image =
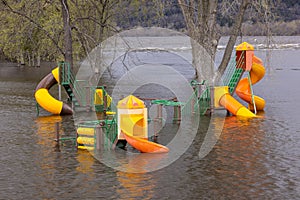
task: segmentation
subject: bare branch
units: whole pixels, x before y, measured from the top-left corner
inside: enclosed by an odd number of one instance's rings
[[[56,47],[62,55],[64,55],[64,51],[59,47],[58,43],[51,35],[48,31],[43,28],[40,24],[30,17],[23,13],[19,11],[14,9],[9,5],[7,3],[5,0],[2,0],[2,4],[7,8],[8,8],[8,11],[12,13],[22,17],[26,19],[35,25],[38,29],[42,30],[45,34],[52,42]]]

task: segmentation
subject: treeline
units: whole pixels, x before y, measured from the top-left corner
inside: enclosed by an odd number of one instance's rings
[[[62,18],[62,11],[65,6],[69,7],[67,9],[68,22],[71,30],[72,44],[72,54],[75,61],[81,59],[97,45],[106,38],[118,32],[136,27],[151,27],[155,26],[177,30],[183,32],[187,32],[186,23],[180,6],[177,0],[91,0],[87,1],[79,0],[21,0],[17,1],[13,0],[0,0],[0,59],[4,58],[9,60],[34,66],[39,65],[41,60],[54,61],[64,60],[65,57],[64,40],[65,25]],[[271,33],[274,35],[299,35],[300,6],[300,1],[284,0],[262,0],[255,6],[250,7],[244,17],[244,22],[240,32],[245,35],[265,35]],[[231,33],[231,29],[234,23],[235,13],[230,13],[230,9],[237,10],[234,8],[230,8],[232,1],[226,0],[219,0],[217,16],[216,17],[218,30],[221,35],[227,35]],[[264,6],[264,10],[269,10],[269,13],[262,13],[256,8]],[[64,6],[64,2],[68,4]]]
[[[127,12],[120,12],[116,17],[116,22],[120,29],[129,29],[137,26],[146,27],[157,26],[165,28],[168,28],[180,31],[186,31],[186,24],[181,10],[177,0],[169,0],[165,1],[161,0],[159,4],[158,1],[139,1],[134,4],[129,4],[125,7]],[[273,35],[284,35],[289,36],[296,35],[300,35],[300,29],[299,25],[300,21],[300,1],[294,0],[277,1],[270,5],[273,7],[269,10],[272,12],[269,22],[270,29]],[[243,27],[243,34],[248,35],[265,35],[266,33],[261,27],[266,25],[266,19],[260,15],[260,13],[255,14],[256,10],[251,10],[245,17],[245,21]],[[230,35],[229,31],[234,22],[232,16],[228,15],[222,15],[222,12],[218,12],[217,19],[220,30],[223,35]]]

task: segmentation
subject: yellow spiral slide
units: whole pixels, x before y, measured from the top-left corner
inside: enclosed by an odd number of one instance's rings
[[[56,114],[62,115],[73,114],[73,111],[71,107],[67,104],[63,103],[63,102],[56,99],[50,95],[49,90],[52,86],[58,83],[59,83],[59,68],[57,67],[50,73],[43,78],[39,83],[35,90],[35,98],[38,104],[44,109],[51,113]]]

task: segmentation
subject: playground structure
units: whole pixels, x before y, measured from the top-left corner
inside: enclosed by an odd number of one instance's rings
[[[117,106],[113,106],[111,97],[110,97],[103,86],[89,86],[85,80],[76,80],[73,75],[69,65],[61,62],[58,66],[39,83],[36,89],[35,95],[37,103],[46,110],[54,114],[72,114],[76,108],[84,108],[88,111],[93,110],[99,112],[103,112],[105,115],[103,119],[91,121],[84,121],[77,124],[77,143],[78,149],[95,150],[109,150],[127,142],[136,149],[141,152],[152,153],[160,153],[170,151],[167,147],[148,140],[148,128],[147,109],[143,101],[132,95],[126,97],[119,101]],[[252,86],[263,78],[265,71],[261,60],[254,55],[254,49],[252,45],[245,42],[236,47],[236,56],[232,59],[225,72],[222,78],[223,82],[222,86],[208,86],[205,81],[199,82],[195,80],[191,82],[194,92],[187,102],[179,102],[175,100],[155,99],[150,102],[158,105],[158,110],[156,120],[161,121],[163,106],[170,106],[174,107],[174,121],[180,123],[182,115],[198,114],[203,115],[212,113],[216,109],[226,109],[233,115],[245,117],[256,117],[257,111],[263,110],[265,105],[264,99],[254,95]],[[54,99],[47,91],[56,83],[61,84],[65,89],[72,104],[72,108],[62,101]],[[243,100],[248,103],[248,108],[241,104],[232,96],[234,92]],[[241,78],[245,72],[247,77]]]

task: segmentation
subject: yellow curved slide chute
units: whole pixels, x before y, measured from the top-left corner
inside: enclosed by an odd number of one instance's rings
[[[38,104],[46,110],[51,113],[56,114],[60,114],[63,106],[63,102],[58,100],[54,98],[50,95],[48,90],[44,88],[40,88],[42,89],[37,90],[35,94],[35,97]]]
[[[255,117],[256,115],[254,114],[239,102],[234,98],[231,96],[228,90],[228,86],[224,86],[226,87],[216,87],[215,90],[215,95],[220,97],[216,99],[219,99],[218,104],[219,104],[224,107],[230,112],[234,115],[238,116],[249,117]]]
[[[44,109],[53,114],[65,115],[68,114],[73,114],[73,111],[71,107],[63,102],[56,99],[50,95],[49,90],[52,86],[58,83],[59,83],[59,69],[58,67],[51,71],[52,72],[47,75],[41,80],[36,88],[35,93],[35,98],[38,104]]]

